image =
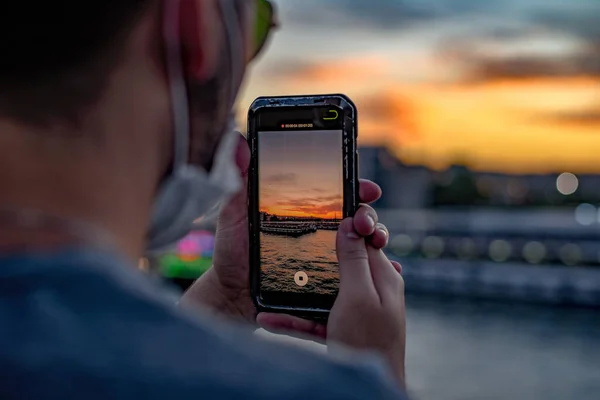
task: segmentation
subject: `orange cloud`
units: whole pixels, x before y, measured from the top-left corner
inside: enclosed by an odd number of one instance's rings
[[[356,103],[360,113],[360,138],[372,143],[384,143],[392,145],[392,147],[399,146],[409,142],[418,143],[420,136],[419,132],[420,128],[415,119],[416,112],[418,108],[411,98],[400,93],[383,92],[374,95],[357,97]],[[366,133],[366,137],[362,136]]]
[[[342,195],[326,195],[328,196],[304,197],[292,199],[272,199],[270,203],[261,205],[261,211],[281,216],[304,217],[329,218],[340,218],[343,208]]]
[[[306,85],[307,82],[313,82],[321,85],[336,84],[341,81],[346,81],[350,80],[356,83],[364,81],[370,77],[380,76],[384,76],[388,74],[390,70],[390,63],[386,58],[377,56],[366,56],[359,58],[339,59],[328,63],[284,65],[278,68],[272,68],[269,72],[271,77],[280,77],[285,80],[287,85]]]
[[[517,173],[541,173],[566,170],[578,173],[600,172],[600,118],[596,118],[600,110],[600,76],[535,76],[531,69],[528,76],[507,77],[504,70],[496,77],[490,73],[485,80],[448,84],[402,80],[394,77],[394,69],[402,68],[402,62],[393,65],[378,57],[357,58],[333,64],[320,64],[291,71],[286,78],[281,77],[269,88],[285,94],[339,92],[347,93],[359,106],[359,140],[362,145],[387,145],[406,163],[424,164],[433,168],[445,168],[459,159],[473,169]]]
[[[583,120],[561,120],[542,116],[567,111],[586,110],[596,106],[597,95],[600,91],[600,79],[586,78],[546,78],[523,81],[503,80],[474,85],[424,86],[402,90],[402,95],[411,97],[417,106],[414,118],[421,134],[419,143],[407,143],[405,147],[394,149],[409,162],[424,162],[435,167],[442,167],[455,161],[453,156],[469,154],[469,167],[485,170],[498,170],[515,173],[526,172],[548,172],[554,170],[570,170],[574,172],[591,172],[600,170],[600,163],[597,155],[600,151],[600,121],[591,119]]]

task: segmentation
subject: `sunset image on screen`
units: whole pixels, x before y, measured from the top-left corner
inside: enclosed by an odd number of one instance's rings
[[[284,292],[306,292],[324,294],[335,294],[338,286],[337,261],[335,250],[335,238],[337,229],[342,218],[343,200],[342,130],[327,130],[323,131],[296,131],[260,132],[258,141],[259,177],[260,240],[261,252],[261,290]]]

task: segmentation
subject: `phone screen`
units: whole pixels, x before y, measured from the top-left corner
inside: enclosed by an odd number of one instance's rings
[[[337,229],[344,215],[343,129],[333,118],[339,113],[316,107],[312,112],[321,121],[331,121],[331,123],[316,123],[293,113],[279,116],[277,125],[258,130],[258,187],[260,270],[261,296],[265,303],[328,309],[332,306],[338,291],[339,277],[335,245]]]

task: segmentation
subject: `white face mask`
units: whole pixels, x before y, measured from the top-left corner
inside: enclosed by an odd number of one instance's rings
[[[193,226],[194,221],[241,189],[242,183],[239,171],[235,161],[235,154],[240,134],[234,130],[233,117],[217,148],[210,174],[200,167],[188,164],[190,133],[190,120],[186,86],[183,74],[182,61],[178,36],[179,27],[177,15],[179,11],[179,1],[165,1],[166,13],[165,34],[168,52],[167,58],[174,122],[174,161],[172,174],[162,183],[158,193],[148,236],[147,253],[152,254],[169,248],[189,233]],[[233,5],[227,1],[223,1],[231,6],[229,10],[222,10],[228,31],[233,68],[243,68],[243,62],[240,58],[241,32],[235,32],[237,16]],[[231,105],[233,105],[239,85],[233,82]]]

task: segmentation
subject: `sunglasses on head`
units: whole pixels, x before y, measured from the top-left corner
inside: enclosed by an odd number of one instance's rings
[[[253,58],[255,58],[261,51],[264,47],[272,31],[277,25],[274,7],[270,1],[266,0],[257,0],[256,9],[256,16],[254,24],[254,47]]]

